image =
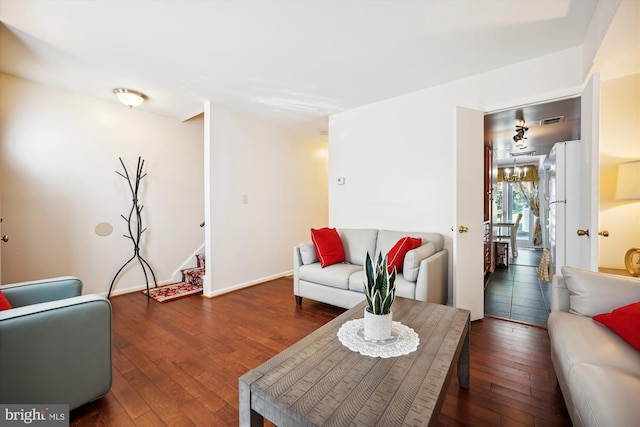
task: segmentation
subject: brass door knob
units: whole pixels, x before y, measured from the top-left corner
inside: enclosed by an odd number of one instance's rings
[[[8,242],[9,240],[9,239],[8,235],[3,235],[1,239],[4,242]]]
[[[461,233],[468,232],[468,227],[464,226],[460,226],[458,230],[460,234]]]
[[[603,230],[598,233],[600,236],[607,237],[609,236],[609,234],[608,230]]]
[[[580,236],[585,236],[583,235],[590,236],[588,228],[587,230],[578,229],[577,231],[577,235]]]

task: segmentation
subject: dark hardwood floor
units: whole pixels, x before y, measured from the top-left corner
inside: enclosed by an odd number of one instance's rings
[[[165,304],[149,301],[140,293],[113,297],[113,386],[106,396],[71,412],[71,426],[233,426],[238,424],[238,377],[257,366],[340,314],[342,309],[305,299],[301,308],[294,303],[291,278],[282,278],[211,299],[193,296]],[[549,338],[545,329],[492,318],[471,323],[471,390],[460,389],[454,374],[439,420],[439,426],[571,426],[549,357]]]

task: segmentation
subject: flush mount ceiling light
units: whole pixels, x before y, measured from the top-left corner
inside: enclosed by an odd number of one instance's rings
[[[131,108],[136,107],[142,104],[148,97],[141,93],[133,90],[122,88],[117,88],[113,90],[113,92],[121,103]]]

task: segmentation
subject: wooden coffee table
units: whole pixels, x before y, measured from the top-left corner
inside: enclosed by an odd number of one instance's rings
[[[407,355],[389,358],[377,358],[360,355],[341,344],[337,337],[337,331],[346,321],[363,317],[364,302],[349,310],[258,367],[248,372],[239,379],[240,426],[262,426],[264,416],[278,426],[346,426],[350,425],[373,426],[427,426],[436,423],[456,361],[459,386],[469,389],[469,347],[470,311],[397,297],[392,308],[394,321],[398,321],[416,331],[421,339],[418,349]]]

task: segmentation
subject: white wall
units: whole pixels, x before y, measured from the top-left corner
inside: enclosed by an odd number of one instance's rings
[[[633,160],[640,160],[640,73],[602,82],[601,94],[600,161],[600,230],[609,230],[610,236],[606,238],[599,238],[599,266],[606,268],[625,269],[624,258],[626,251],[633,247],[640,247],[640,201],[615,200],[615,191],[617,180],[617,168],[619,164]]]
[[[334,227],[370,227],[439,232],[445,235],[447,248],[451,255],[453,234],[451,228],[455,220],[455,147],[454,138],[456,105],[489,112],[501,106],[506,108],[578,92],[582,79],[582,52],[580,48],[574,48],[436,87],[427,89],[334,115],[330,121],[329,144],[329,222]],[[483,206],[477,206],[480,223],[468,225],[481,227]],[[346,184],[338,187],[335,182],[337,177],[345,177]],[[452,269],[457,267],[450,257],[450,282]]]
[[[122,236],[126,231],[126,223],[119,215],[129,213],[131,197],[126,181],[114,172],[122,171],[118,158],[122,157],[130,171],[134,175],[138,156],[144,158],[146,175],[139,195],[143,206],[143,221],[147,229],[142,238],[142,253],[151,265],[160,283],[170,280],[172,272],[204,242],[204,230],[198,226],[204,218],[203,182],[203,118],[183,123],[122,106],[115,99],[112,103],[55,89],[3,74],[0,79],[0,191],[2,200],[3,232],[11,237],[2,247],[2,283],[8,283],[64,275],[78,276],[85,282],[84,293],[106,293],[117,269],[133,255],[133,244]],[[137,261],[124,271],[116,283],[114,294],[142,287],[146,282]],[[113,224],[114,232],[106,237],[97,236],[93,228],[102,221]]]
[[[207,206],[207,250],[208,266],[204,292],[209,297],[291,273],[293,266],[293,247],[300,242],[310,240],[310,228],[327,226],[327,142],[305,136],[251,117],[220,108],[207,106],[205,110],[205,138],[211,142],[205,153],[210,160],[205,187],[210,195],[205,202]]]
[[[329,218],[332,225],[345,227],[358,225],[417,229],[450,228],[452,219],[454,181],[451,173],[454,163],[454,122],[456,105],[488,110],[501,104],[514,106],[563,94],[576,93],[582,81],[580,70],[580,48],[575,48],[465,79],[358,108],[332,116],[330,123],[329,144],[330,150],[329,189],[330,205]],[[336,177],[346,177],[346,186],[336,186]]]

